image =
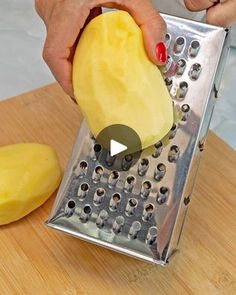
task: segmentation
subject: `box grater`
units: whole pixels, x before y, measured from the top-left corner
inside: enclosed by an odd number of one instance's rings
[[[70,160],[56,198],[51,215],[47,223],[51,227],[82,239],[140,259],[157,264],[165,265],[177,250],[197,171],[199,165],[200,155],[204,148],[206,136],[218,91],[226,56],[228,51],[227,40],[228,31],[222,28],[166,15],[162,15],[167,23],[168,31],[165,39],[169,54],[167,63],[163,71],[165,81],[173,100],[175,112],[175,122],[169,133],[151,149],[143,151],[139,160],[133,167],[124,169],[120,171],[112,170],[112,166],[108,169],[100,164],[97,157],[101,151],[101,147],[92,136],[85,122],[82,123]]]

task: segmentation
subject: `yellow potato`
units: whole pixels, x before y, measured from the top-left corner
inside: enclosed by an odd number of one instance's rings
[[[0,225],[6,224],[19,219],[26,215],[44,203],[59,185],[61,178],[61,172],[57,156],[55,152],[51,147],[34,143],[27,143],[23,144],[16,144],[3,147],[0,147]]]
[[[102,129],[113,124],[124,124],[134,129],[140,137],[143,149],[155,143],[164,137],[170,129],[173,123],[173,110],[172,101],[164,82],[160,71],[148,58],[144,48],[142,32],[131,16],[127,12],[121,11],[112,11],[114,12],[105,13],[92,20],[86,27],[77,46],[73,63],[73,85],[76,98],[83,113],[93,134],[97,136]]]

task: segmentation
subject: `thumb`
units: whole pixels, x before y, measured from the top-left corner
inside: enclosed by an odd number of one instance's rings
[[[146,51],[149,57],[152,62],[158,65],[162,65],[166,63],[167,57],[167,50],[164,42],[165,40],[166,28],[166,24],[162,17],[155,11],[155,13],[149,18],[146,19],[148,20],[139,27],[142,29],[144,39],[144,43]]]
[[[220,3],[208,9],[207,14],[207,23],[208,23],[225,27],[227,27],[231,25],[236,22],[236,1],[234,0],[227,0],[227,1]]]
[[[162,65],[166,63],[167,57],[167,52],[165,44],[166,24],[164,20],[153,6],[151,1],[142,1],[136,0],[138,1],[129,1],[130,3],[129,11],[138,25],[139,25],[143,33],[144,43],[147,54],[150,60],[157,65]],[[130,4],[133,3],[133,5]]]
[[[102,2],[102,6],[107,7],[114,7],[125,10],[132,16],[141,29],[143,33],[145,49],[150,60],[157,65],[162,65],[166,63],[167,57],[167,51],[164,43],[165,39],[166,29],[166,24],[164,20],[157,11],[152,4],[152,1],[146,0],[145,1],[141,0],[123,1],[113,0],[112,2],[106,1],[97,0],[98,4]]]

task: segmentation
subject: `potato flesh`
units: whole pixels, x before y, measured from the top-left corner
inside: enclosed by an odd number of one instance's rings
[[[142,33],[140,29],[129,14],[123,11],[116,11],[103,14],[92,20],[85,29],[78,44],[75,54],[73,64],[73,84],[75,96],[93,134],[97,136],[102,129],[113,124],[124,124],[134,129],[140,137],[143,149],[155,143],[165,136],[170,129],[173,123],[173,110],[172,101],[159,70],[148,58],[144,49]]]
[[[44,203],[48,198],[57,188],[60,182],[61,174],[59,163],[55,152],[51,147],[34,143],[27,143],[23,144],[16,144],[3,147],[0,147],[0,225],[9,223],[13,221],[17,220],[26,215]]]

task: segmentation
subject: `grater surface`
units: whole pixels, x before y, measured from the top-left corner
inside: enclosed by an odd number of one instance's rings
[[[205,139],[209,125],[221,76],[224,54],[227,50],[225,41],[227,33],[225,29],[167,15],[162,15],[167,22],[168,32],[166,36],[166,44],[168,48],[168,61],[163,73],[167,87],[173,99],[176,120],[172,128],[162,141],[148,149],[144,150],[138,162],[126,171],[113,171],[112,166],[108,169],[97,161],[97,154],[102,153],[101,149],[92,136],[85,122],[83,122],[77,139],[65,174],[56,198],[48,224],[49,226],[80,238],[146,261],[164,265],[168,259],[177,249],[199,162],[200,152],[204,149]]]

